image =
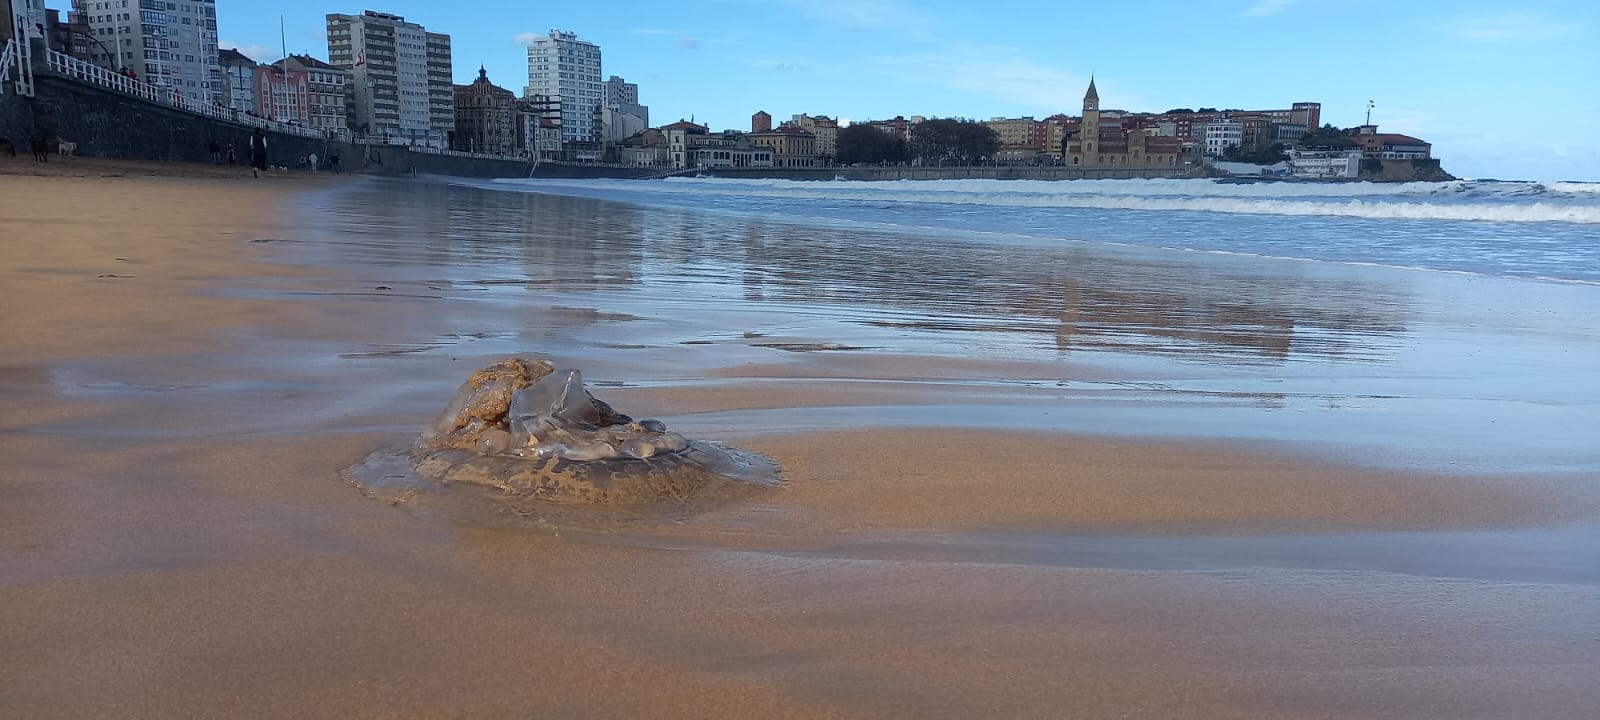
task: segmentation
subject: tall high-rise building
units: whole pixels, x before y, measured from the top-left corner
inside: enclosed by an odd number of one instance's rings
[[[613,75],[604,83],[605,95],[602,115],[604,127],[604,140],[611,143],[618,143],[650,127],[648,107],[639,104],[638,84],[624,82],[623,78]]]
[[[408,22],[401,16],[367,10],[361,15],[327,14],[329,64],[346,72],[347,123],[354,130],[402,140],[410,144],[444,148],[455,124],[450,39],[446,34],[429,32],[420,24]]]
[[[91,62],[116,70],[130,69],[141,79],[159,87],[176,88],[187,98],[210,104],[222,102],[224,85],[218,54],[215,0],[186,0],[160,3],[161,9],[154,9],[152,0],[73,0],[73,13],[84,18],[89,31],[98,42],[89,43]]]
[[[601,80],[601,52],[598,45],[578,39],[576,33],[551,30],[546,37],[536,39],[528,47],[528,83],[524,94],[529,97],[539,95],[559,101],[561,134],[564,142],[595,142],[601,139],[596,120],[601,119],[605,95]]]
[[[626,82],[622,77],[611,75],[605,83],[605,100],[607,104],[639,104],[638,85]]]

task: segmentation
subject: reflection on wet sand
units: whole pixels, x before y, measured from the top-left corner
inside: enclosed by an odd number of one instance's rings
[[[1382,361],[1407,323],[1407,295],[1404,287],[1347,275],[1319,276],[1294,264],[1259,265],[1197,255],[1178,259],[1159,253],[1076,243],[1048,246],[1017,244],[994,238],[945,238],[855,227],[809,226],[754,216],[651,207],[581,198],[416,183],[402,188],[409,202],[393,203],[391,185],[368,185],[340,198],[353,209],[389,206],[392,214],[350,212],[340,232],[347,237],[381,237],[361,244],[396,264],[431,266],[457,286],[520,285],[550,289],[626,288],[644,304],[658,298],[718,303],[725,310],[749,303],[846,310],[850,322],[878,328],[945,333],[993,333],[1046,340],[1062,351],[1110,350],[1241,364],[1306,360]],[[722,288],[738,288],[739,296],[721,293]]]

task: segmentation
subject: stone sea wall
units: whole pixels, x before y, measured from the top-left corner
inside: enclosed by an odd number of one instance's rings
[[[35,97],[26,100],[31,104],[34,130],[51,138],[77,142],[77,154],[85,156],[180,162],[209,162],[209,145],[215,140],[224,150],[232,144],[239,165],[247,165],[251,127],[201,116],[70,79],[37,74]],[[313,152],[325,157],[335,150],[344,158],[359,157],[352,146],[327,140],[268,132],[268,161],[270,165],[295,166],[299,157]]]
[[[249,138],[255,128],[243,124],[202,116],[70,78],[57,76],[41,68],[35,70],[35,97],[20,97],[7,88],[0,92],[0,136],[10,139],[20,155],[28,152],[31,137],[43,133],[54,151],[58,139],[77,143],[76,154],[88,157],[184,162],[210,162],[210,146],[215,141],[224,152],[232,145],[239,165],[248,165]],[[337,152],[346,171],[361,171],[364,157],[368,173],[393,175],[427,174],[472,177],[526,177],[529,165],[524,161],[416,152],[402,146],[355,144],[330,139],[275,132],[267,130],[268,164],[295,168],[300,158],[313,153],[324,159]]]
[[[6,90],[0,90],[0,137],[9,140],[19,154],[29,153],[29,141],[34,131],[32,108],[29,100]]]
[[[841,179],[854,180],[1014,179],[1050,180],[1155,178],[1176,178],[1188,176],[1181,169],[1093,168],[1047,166],[900,167],[778,168],[720,168],[703,170],[701,174],[714,177],[760,179],[823,180]]]

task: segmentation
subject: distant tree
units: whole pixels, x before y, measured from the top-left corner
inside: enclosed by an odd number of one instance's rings
[[[1312,147],[1323,147],[1344,148],[1353,147],[1359,144],[1353,137],[1356,131],[1339,129],[1329,124],[1325,125],[1304,135],[1298,142],[1302,145]]]
[[[898,137],[884,132],[877,127],[864,124],[856,124],[839,130],[836,139],[837,160],[841,164],[893,162],[902,162],[905,158],[905,144]]]
[[[1217,112],[1217,109],[1213,107],[1203,107],[1196,110],[1195,112],[1200,113],[1213,113]]]
[[[1193,109],[1187,108],[1175,108],[1167,111],[1163,114],[1191,114],[1195,112]]]
[[[1287,160],[1288,156],[1282,143],[1275,143],[1258,151],[1247,151],[1241,146],[1230,146],[1225,149],[1223,159],[1230,161],[1268,165]]]
[[[1255,154],[1256,158],[1255,162],[1262,164],[1272,164],[1289,160],[1284,143],[1273,143],[1273,144]]]
[[[925,164],[938,165],[952,164],[967,165],[984,158],[992,158],[999,145],[998,138],[993,129],[982,123],[967,120],[947,119],[930,119],[912,126],[910,143],[908,149],[913,157],[920,158]]]

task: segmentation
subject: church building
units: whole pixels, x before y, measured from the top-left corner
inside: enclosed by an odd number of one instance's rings
[[[1138,126],[1130,127],[1121,119],[1101,121],[1098,95],[1093,78],[1083,99],[1082,119],[1078,131],[1071,136],[1067,143],[1065,164],[1071,166],[1112,168],[1116,167],[1155,168],[1178,167],[1180,163],[1181,141],[1176,137],[1149,135]]]

